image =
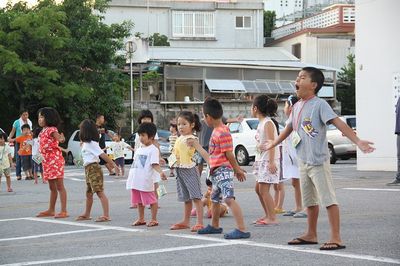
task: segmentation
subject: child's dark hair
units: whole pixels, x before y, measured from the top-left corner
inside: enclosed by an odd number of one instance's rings
[[[258,111],[265,116],[273,117],[276,116],[276,111],[277,113],[278,106],[275,100],[271,98],[266,95],[260,95],[256,97],[253,102],[253,106],[257,107]]]
[[[143,123],[141,124],[140,124],[138,129],[137,132],[139,135],[142,134],[147,134],[148,138],[154,138],[156,134],[157,130],[155,124],[151,123]]]
[[[25,113],[29,113],[27,109],[24,109],[19,112],[20,116],[24,113],[27,112]]]
[[[317,95],[319,91],[322,87],[324,83],[325,79],[324,75],[321,70],[318,69],[313,67],[305,67],[301,70],[307,72],[310,76],[312,82],[316,82],[317,83],[317,87],[315,89],[315,95]]]
[[[223,109],[221,103],[216,99],[211,97],[207,97],[209,98],[206,98],[203,104],[203,111],[204,115],[208,115],[214,119],[218,119],[222,118],[223,114]]]
[[[38,127],[34,129],[32,133],[32,137],[34,138],[38,138],[39,135],[42,130],[42,128],[40,127]]]
[[[174,123],[170,123],[170,127],[171,127],[175,128],[176,131],[178,131],[177,126],[178,125]]]
[[[183,111],[177,116],[183,118],[189,122],[190,124],[194,123],[194,127],[193,130],[197,132],[199,132],[201,129],[201,125],[199,117],[197,114],[193,114],[192,112],[188,111]]]
[[[286,102],[287,102],[289,106],[293,106],[299,99],[298,100],[297,96],[293,95],[291,95],[287,98]]]
[[[1,131],[0,132],[0,139],[2,139],[6,141],[8,136],[7,135],[5,132]]]
[[[39,108],[38,114],[39,114],[44,117],[45,121],[45,126],[50,127],[57,127],[60,125],[61,121],[61,119],[58,112],[53,108],[49,107],[45,107],[40,109]]]
[[[25,124],[21,126],[21,131],[22,131],[26,128],[30,130],[31,129],[29,125],[30,124]]]
[[[149,110],[142,110],[139,115],[137,120],[139,125],[143,123],[140,121],[144,118],[149,118],[151,119],[151,123],[155,122],[154,121],[153,115],[151,111]]]
[[[88,142],[92,141],[99,142],[99,135],[95,122],[89,119],[86,119],[82,121],[79,126],[80,130],[79,133],[79,137],[80,141],[84,142]]]
[[[212,186],[212,182],[207,178],[206,179],[206,184],[209,188],[210,187]]]

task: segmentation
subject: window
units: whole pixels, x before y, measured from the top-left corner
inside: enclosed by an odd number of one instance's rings
[[[215,37],[215,28],[214,24],[215,17],[213,12],[205,12],[183,11],[172,11],[172,27],[173,37]]]
[[[299,43],[292,45],[292,54],[296,57],[300,59],[301,59],[301,44]]]
[[[251,17],[249,16],[237,16],[236,19],[236,28],[239,29],[250,29],[251,27]]]
[[[231,123],[229,125],[229,129],[231,133],[239,133],[241,131],[241,127],[240,123],[236,122]]]

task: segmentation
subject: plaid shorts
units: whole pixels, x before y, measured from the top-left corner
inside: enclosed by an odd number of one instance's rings
[[[104,190],[103,179],[103,172],[99,163],[92,163],[90,164],[85,166],[85,173],[87,188],[87,193],[94,193],[101,192]]]

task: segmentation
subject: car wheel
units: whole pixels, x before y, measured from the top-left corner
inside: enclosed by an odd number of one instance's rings
[[[249,164],[249,156],[247,150],[242,146],[240,146],[236,148],[235,156],[237,161],[240,166],[245,166]]]
[[[74,160],[73,156],[71,152],[69,152],[67,156],[67,165],[74,165]]]
[[[330,157],[330,162],[331,164],[335,164],[337,160],[337,159],[333,146],[330,144],[328,144],[329,153]]]

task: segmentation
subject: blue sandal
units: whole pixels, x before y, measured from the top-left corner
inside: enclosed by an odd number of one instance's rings
[[[250,232],[243,232],[237,229],[234,229],[234,230],[224,235],[224,238],[227,239],[237,239],[250,238]]]
[[[207,225],[206,227],[197,231],[198,234],[221,234],[223,232],[223,228],[219,227],[221,228],[216,228],[210,225]]]

